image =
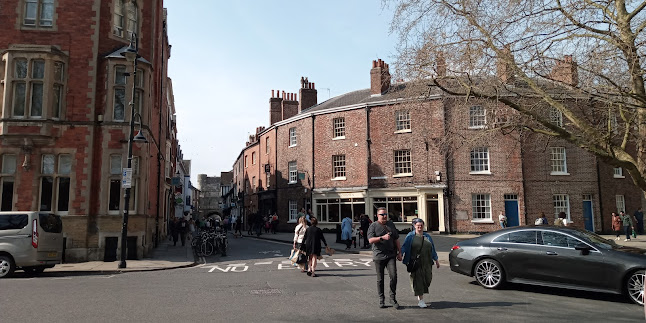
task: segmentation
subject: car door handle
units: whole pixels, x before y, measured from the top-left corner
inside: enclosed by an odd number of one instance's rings
[[[547,255],[559,255],[555,252],[547,251],[549,252],[546,252]]]
[[[501,251],[505,251],[509,249],[502,247],[498,247],[497,250]]]

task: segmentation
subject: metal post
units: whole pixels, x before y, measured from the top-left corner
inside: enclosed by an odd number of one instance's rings
[[[137,61],[138,53],[135,57],[133,65],[132,92],[132,99],[129,105],[131,110],[130,127],[128,141],[127,168],[131,168],[132,164],[133,134],[134,130],[135,114],[134,107],[135,109],[136,78],[137,68]],[[121,256],[118,268],[126,268],[127,246],[127,233],[128,229],[127,227],[128,223],[130,192],[131,188],[125,188],[124,199],[123,219],[121,241]],[[131,46],[133,41],[135,46],[135,54],[138,52],[138,42],[135,34],[133,32]]]

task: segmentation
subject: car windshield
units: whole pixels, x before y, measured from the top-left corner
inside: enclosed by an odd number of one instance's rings
[[[610,249],[617,248],[618,246],[614,241],[606,239],[600,236],[595,233],[587,231],[576,231],[570,232],[576,236],[587,239],[593,243],[597,248],[609,250]]]

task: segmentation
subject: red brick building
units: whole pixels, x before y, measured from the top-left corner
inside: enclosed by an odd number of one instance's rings
[[[424,218],[428,230],[442,232],[487,232],[499,229],[498,214],[504,212],[510,225],[532,224],[542,211],[552,220],[561,211],[565,212],[572,225],[594,231],[609,231],[609,213],[622,208],[632,213],[641,203],[641,191],[617,170],[602,163],[593,155],[570,144],[553,139],[546,144],[534,136],[519,137],[492,130],[500,122],[504,122],[502,108],[473,99],[451,98],[435,88],[425,100],[416,99],[407,88],[413,84],[391,82],[388,64],[374,60],[370,75],[370,88],[344,94],[316,105],[314,85],[302,78],[300,97],[287,93],[270,98],[270,127],[258,127],[235,164],[240,166],[240,159],[260,151],[272,157],[261,161],[260,167],[235,174],[239,181],[264,177],[272,178],[271,186],[237,186],[245,205],[243,212],[259,212],[263,215],[276,207],[281,223],[294,223],[298,210],[311,208],[323,227],[334,228],[347,214],[356,218],[363,213],[373,216],[378,207],[386,207],[391,218],[400,229],[409,229],[411,220],[416,217]],[[275,199],[264,203],[270,207],[251,207],[263,193]],[[575,81],[577,75],[564,75]],[[269,165],[264,175],[264,165]]]
[[[165,234],[169,203],[170,179],[176,154],[174,111],[171,87],[166,72],[170,51],[166,30],[166,16],[162,1],[138,0],[133,2],[121,0],[85,1],[61,0],[5,0],[0,11],[0,145],[0,197],[0,210],[32,210],[56,213],[63,217],[66,261],[105,260],[118,258],[122,223],[123,193],[121,186],[121,168],[126,166],[130,115],[134,84],[134,107],[141,116],[141,127],[148,140],[148,144],[135,144],[133,148],[133,175],[128,232],[129,241],[128,258],[141,257],[151,250],[157,233],[159,238]],[[138,63],[136,79],[132,78],[133,66],[120,54],[129,46],[133,31],[138,37]]]

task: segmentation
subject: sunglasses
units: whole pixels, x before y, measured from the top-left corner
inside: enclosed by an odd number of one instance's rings
[[[377,214],[382,216],[386,216],[389,214],[386,213],[382,213],[384,214]]]

